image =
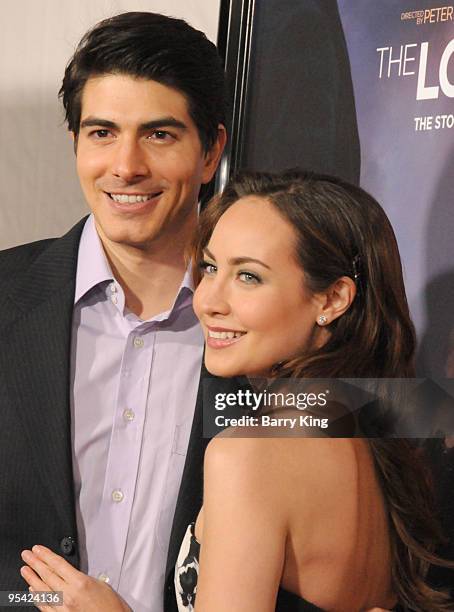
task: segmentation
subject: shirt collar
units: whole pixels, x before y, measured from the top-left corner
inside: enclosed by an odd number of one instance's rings
[[[110,266],[103,249],[102,244],[96,229],[93,214],[88,217],[83,229],[79,246],[77,269],[76,275],[75,304],[93,288],[103,282],[110,282],[116,280],[113,274]],[[187,268],[179,289],[174,303],[167,315],[174,310],[178,310],[189,304],[192,300],[192,295],[194,291],[192,268],[192,263],[190,262]]]
[[[185,288],[189,289],[192,293],[194,292],[193,273],[192,263],[193,262],[189,261],[186,271],[179,289]]]
[[[74,302],[75,304],[89,291],[100,283],[106,281],[113,281],[114,277],[104,251],[95,226],[93,215],[89,215],[83,229],[79,246],[76,279],[75,297]]]

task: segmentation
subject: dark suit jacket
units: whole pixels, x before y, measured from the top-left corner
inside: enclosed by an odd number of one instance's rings
[[[27,590],[18,570],[23,565],[19,552],[38,543],[45,545],[64,557],[75,566],[79,565],[72,469],[70,406],[70,363],[71,323],[73,310],[78,247],[84,219],[67,234],[57,240],[45,240],[0,252],[0,523],[0,590]],[[207,441],[202,441],[202,382],[207,370],[202,368],[199,392],[183,478],[175,515],[168,561],[169,586],[165,598],[165,612],[176,610],[171,579],[172,571],[186,526],[194,520],[201,505],[203,456]]]

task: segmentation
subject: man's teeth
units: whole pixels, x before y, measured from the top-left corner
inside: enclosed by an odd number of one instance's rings
[[[208,330],[208,333],[209,337],[217,339],[231,339],[240,337],[241,336],[246,332],[221,331],[223,332]]]
[[[132,203],[144,202],[150,200],[155,194],[136,195],[118,194],[110,194],[111,197],[115,202],[124,204],[125,203],[134,204]]]

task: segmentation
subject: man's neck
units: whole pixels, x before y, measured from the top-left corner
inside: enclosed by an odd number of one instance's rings
[[[154,244],[146,249],[138,248],[128,245],[112,243],[102,239],[103,247],[115,277],[124,290],[127,308],[142,319],[146,320],[171,308],[175,300],[186,270],[185,254],[188,241],[176,236],[173,240],[167,240],[167,244]]]

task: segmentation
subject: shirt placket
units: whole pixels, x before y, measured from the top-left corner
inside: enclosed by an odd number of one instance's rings
[[[134,328],[128,335],[123,355],[108,458],[106,474],[99,516],[99,544],[104,550],[102,557],[105,561],[103,567],[92,568],[90,573],[107,582],[116,590],[120,581],[122,565],[125,552],[134,496],[138,473],[146,414],[147,398],[154,351],[155,337],[156,333],[153,329],[142,325]]]

